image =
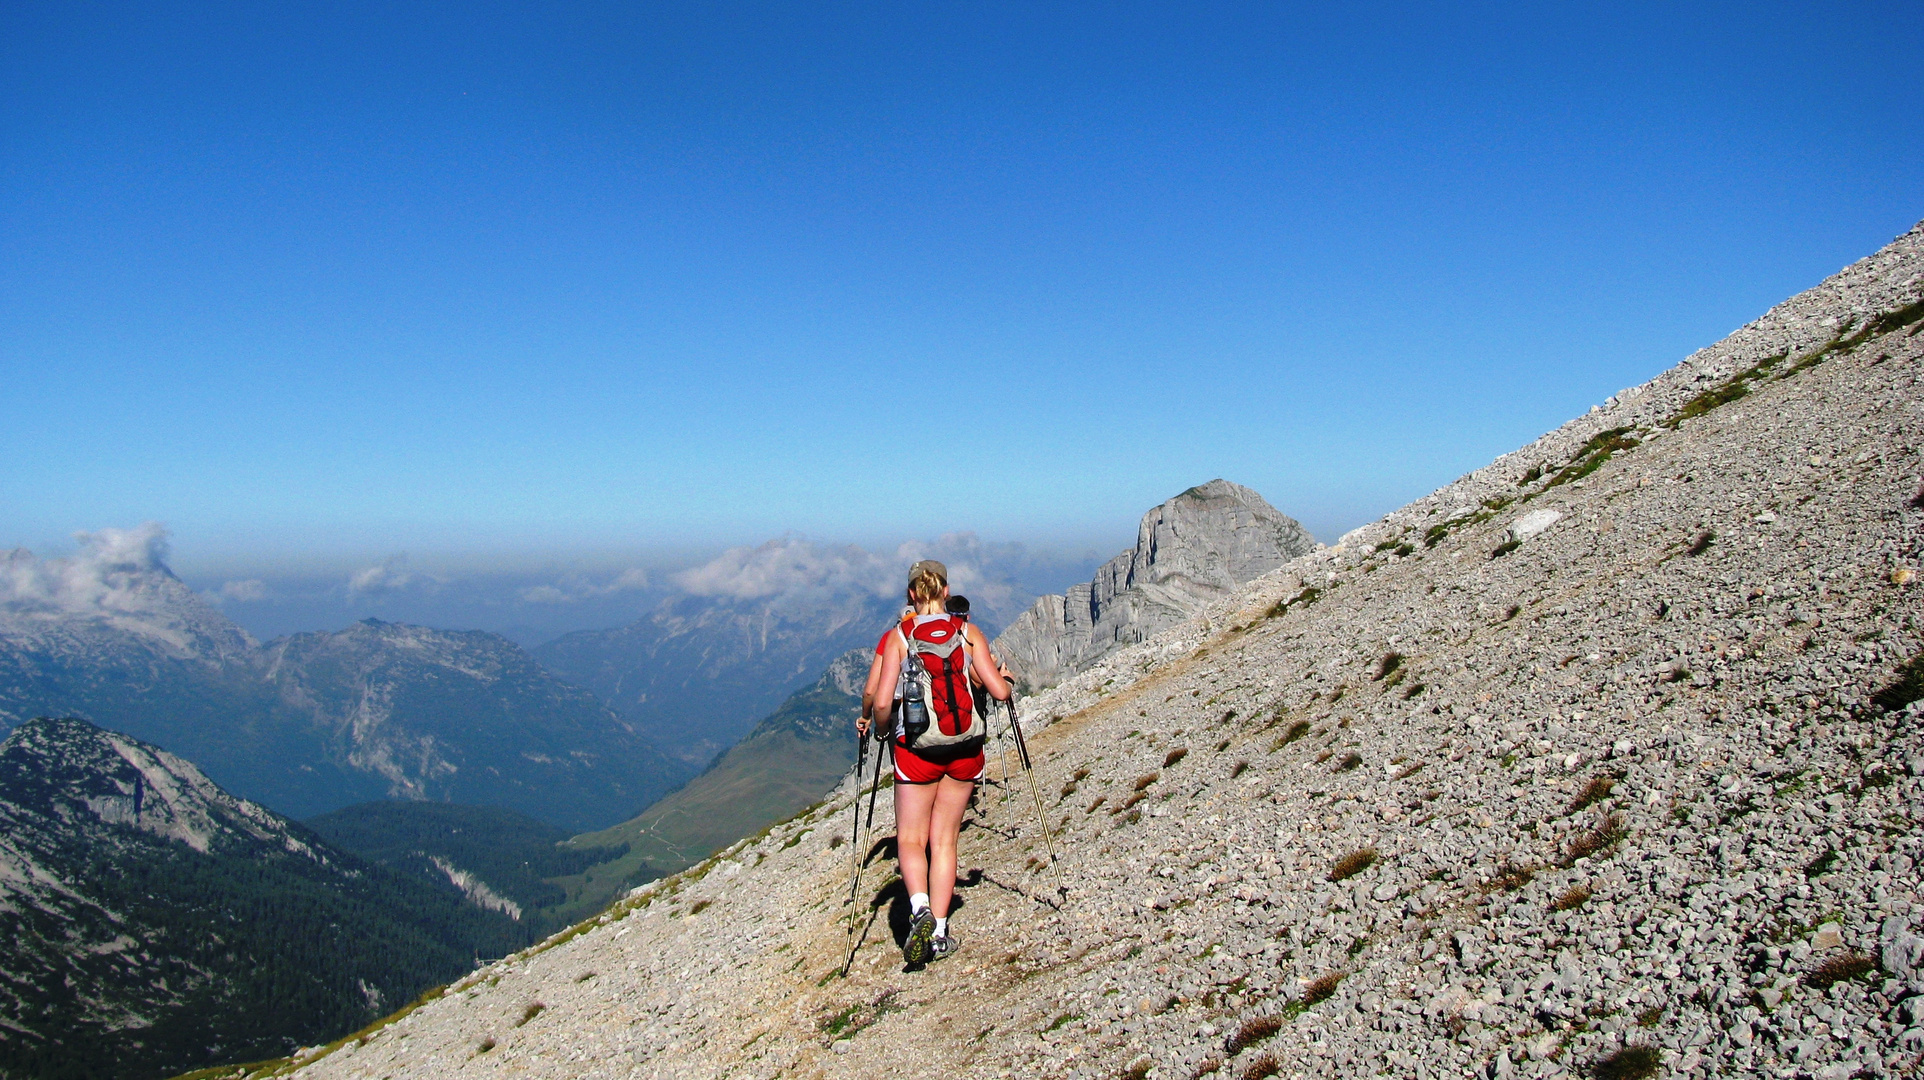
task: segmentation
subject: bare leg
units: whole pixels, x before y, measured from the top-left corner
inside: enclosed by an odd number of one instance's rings
[[[893,787],[896,812],[898,864],[908,895],[930,892],[930,869],[928,852],[931,824],[931,812],[937,801],[938,784],[910,784],[899,781]],[[953,845],[951,841],[950,869],[952,882],[954,864]],[[945,778],[941,783],[951,783]]]
[[[925,871],[928,881],[932,912],[938,918],[947,918],[952,901],[958,863],[957,852],[959,833],[974,783],[945,776],[933,785],[935,789],[931,817],[927,832],[930,849],[930,861]]]

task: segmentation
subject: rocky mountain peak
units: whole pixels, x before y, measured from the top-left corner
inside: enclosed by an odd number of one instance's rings
[[[71,556],[41,559],[22,547],[0,556],[0,640],[9,639],[25,647],[83,660],[129,641],[160,657],[218,663],[247,654],[256,644],[249,635],[178,579],[166,564],[165,530],[152,523],[133,530],[107,529],[79,534],[80,548]]]
[[[1189,616],[1209,602],[1317,547],[1314,539],[1299,523],[1276,510],[1252,489],[1219,478],[1186,490],[1149,511],[1140,522],[1136,545],[1100,566],[1090,584],[1074,586],[1063,596],[1043,596],[994,641],[995,652],[1031,687],[1049,686],[1078,672],[1119,647],[1136,643]]]
[[[37,718],[16,727],[0,745],[0,795],[11,807],[79,826],[88,823],[126,825],[205,853],[229,839],[281,840],[289,851],[308,853],[308,845],[287,833],[278,818],[264,808],[223,791],[189,762],[145,742],[101,729],[79,718]]]

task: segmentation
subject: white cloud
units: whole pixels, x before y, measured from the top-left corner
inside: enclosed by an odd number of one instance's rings
[[[794,537],[782,537],[755,547],[733,548],[705,564],[676,574],[673,581],[688,594],[743,600],[870,593],[883,597],[894,591],[895,561],[855,546],[829,547]],[[900,570],[905,577],[907,563]]]
[[[231,580],[224,583],[208,597],[216,603],[223,603],[229,601],[252,602],[266,599],[270,594],[265,582],[259,579],[246,580]]]
[[[535,586],[521,590],[519,595],[524,602],[543,604],[565,604],[600,598],[627,591],[646,589],[651,581],[645,569],[630,568],[605,583],[596,583],[582,575],[575,574],[567,575],[555,583]]]
[[[903,593],[909,568],[918,560],[932,558],[947,564],[952,592],[967,595],[979,610],[998,611],[1009,604],[1014,590],[992,566],[996,555],[972,533],[953,533],[928,541],[909,541],[886,553],[872,552],[857,546],[827,546],[793,536],[775,539],[758,546],[731,549],[710,562],[675,575],[673,582],[689,594],[743,600],[813,601],[855,594],[893,600]]]
[[[173,579],[164,561],[168,555],[167,530],[158,522],[147,522],[134,529],[104,529],[74,534],[80,548],[72,557],[39,559],[24,548],[9,552],[0,564],[0,606],[17,611],[37,610],[78,613],[147,611],[154,607],[153,578]]]
[[[65,633],[80,625],[97,623],[151,639],[180,654],[209,656],[241,650],[252,646],[245,633],[206,606],[167,566],[167,530],[157,522],[149,522],[135,528],[75,533],[78,549],[72,556],[40,559],[24,548],[0,554],[0,633],[30,637],[45,633]]]
[[[390,556],[379,563],[354,572],[348,579],[349,596],[383,596],[409,589],[435,590],[442,582],[436,577],[410,569],[408,556],[404,553]]]

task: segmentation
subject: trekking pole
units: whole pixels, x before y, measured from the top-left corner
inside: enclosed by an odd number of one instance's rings
[[[860,844],[852,854],[856,860],[851,877],[850,895],[847,902],[852,903],[858,895],[860,882],[868,860],[866,850],[872,830],[876,792],[879,788],[879,775],[884,754],[879,748],[875,751],[876,765],[870,788],[867,821],[859,826]],[[861,800],[860,777],[859,771],[857,777],[858,783],[854,803],[858,823],[860,820],[860,804]],[[866,756],[866,735],[861,756]],[[852,839],[856,832],[852,828]]]
[[[1042,829],[1054,876],[1058,896],[1065,901],[1067,896],[1066,888],[1062,885],[1060,863],[1053,842],[1053,834],[1039,796],[1031,760],[1017,715],[1013,691],[1006,701],[1007,717],[1018,751],[1018,756],[1027,777],[1039,825]]]
[[[850,871],[851,883],[855,880],[860,858],[857,847],[861,825],[861,795],[862,777],[865,770],[869,739],[868,732],[858,730],[858,759],[855,765],[854,774],[855,785],[852,793],[851,834],[849,841],[851,848],[851,862]],[[853,901],[853,884],[850,899],[843,905]]]
[[[879,776],[884,755],[879,747],[875,752],[876,766],[871,785],[867,823],[861,827],[861,842],[851,854],[856,861],[852,867],[850,891],[844,907],[854,903],[860,894],[861,883],[866,870],[876,794],[879,790]],[[856,930],[863,920],[863,912],[859,908],[850,913],[845,936],[849,947],[841,974],[846,977],[860,943],[855,941]],[[866,754],[866,737],[864,737],[863,749],[858,755],[857,787],[852,805],[860,821],[860,757]],[[889,757],[893,756],[891,743]],[[879,729],[872,729],[879,735]]]

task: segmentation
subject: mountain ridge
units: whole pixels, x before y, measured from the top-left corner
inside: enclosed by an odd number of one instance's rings
[[[131,535],[103,529],[70,560],[37,560],[23,550],[9,553],[0,578],[0,723],[9,727],[35,715],[80,715],[165,746],[212,773],[223,785],[299,817],[366,800],[397,796],[503,803],[577,830],[602,826],[645,807],[693,771],[667,756],[588,693],[559,679],[508,639],[482,631],[445,631],[365,619],[340,631],[296,634],[260,645],[181,583],[163,563],[166,547],[156,526]]]

